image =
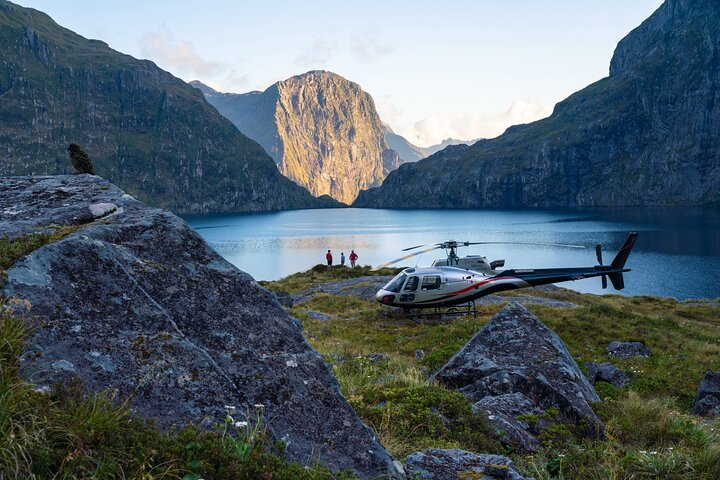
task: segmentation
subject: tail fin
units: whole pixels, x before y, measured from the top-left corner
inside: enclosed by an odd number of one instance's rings
[[[629,234],[627,239],[610,265],[615,269],[619,269],[623,268],[632,249],[636,241],[638,235],[635,231]],[[612,275],[609,276],[614,286],[619,289],[623,287],[618,288],[614,279]],[[623,286],[622,280],[622,276],[620,273],[620,282]]]
[[[607,275],[609,278],[613,286],[616,290],[622,290],[624,287],[624,282],[623,273],[611,273]]]

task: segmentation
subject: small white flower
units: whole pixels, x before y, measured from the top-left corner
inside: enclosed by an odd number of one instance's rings
[[[262,409],[266,407],[262,404],[258,403],[253,406],[257,409]]]
[[[234,424],[236,428],[242,428],[247,427],[248,423],[247,421],[237,421],[239,422],[235,422],[235,424]]]
[[[236,408],[235,406],[225,405],[224,408],[227,412],[231,413],[235,412]]]

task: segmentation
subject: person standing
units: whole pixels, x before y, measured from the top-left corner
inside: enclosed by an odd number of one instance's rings
[[[340,263],[341,266],[344,266],[345,264],[345,257],[344,252],[341,252]]]
[[[333,257],[331,253],[331,250],[328,250],[326,255],[327,267],[329,269],[331,268],[333,261]]]
[[[353,251],[355,250],[351,250],[351,255],[350,253],[349,258],[351,265],[352,268],[355,268],[356,262],[358,258],[358,255]]]

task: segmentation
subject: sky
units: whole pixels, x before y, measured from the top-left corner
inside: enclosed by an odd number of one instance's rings
[[[229,1],[213,0],[15,0],[19,4],[47,12],[56,22],[86,37],[103,40],[118,51],[152,61],[185,81],[199,80],[221,91],[239,93],[264,89],[279,80],[311,70],[328,70],[360,84],[374,99],[381,119],[416,145],[428,146],[450,137],[465,140],[498,136],[510,125],[532,121],[549,115],[557,102],[606,75],[616,43],[660,6],[663,0],[485,0],[439,1],[367,0],[362,2],[298,0]]]

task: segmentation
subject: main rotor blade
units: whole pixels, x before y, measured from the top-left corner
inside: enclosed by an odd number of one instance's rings
[[[409,254],[389,262],[379,265],[372,270],[378,270],[394,264],[412,257],[418,255],[432,251],[440,248],[436,246],[431,246],[433,247]]]
[[[415,246],[403,249],[400,251],[407,251],[422,247],[433,245],[437,247],[438,246],[443,244],[440,243],[437,243],[433,244],[427,244]]]
[[[583,249],[587,247],[579,245],[548,243],[524,242],[466,242],[462,245],[479,245],[500,244],[523,245],[548,246],[558,247],[577,248]]]

